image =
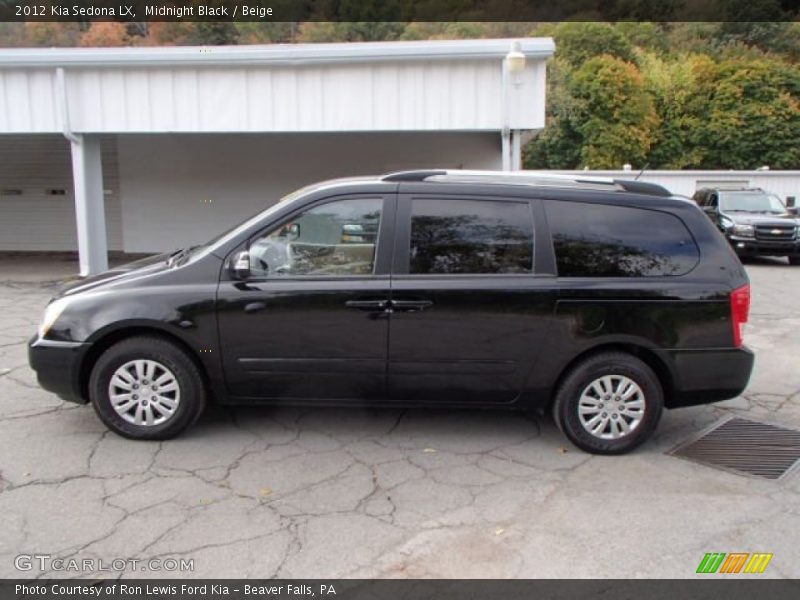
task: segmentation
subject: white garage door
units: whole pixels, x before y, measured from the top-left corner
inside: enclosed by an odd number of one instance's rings
[[[77,251],[77,246],[70,146],[62,136],[48,135],[0,135],[0,251]],[[106,193],[105,209],[107,222],[108,246],[110,250],[122,250],[122,243],[116,137],[105,137],[102,141],[103,176]]]

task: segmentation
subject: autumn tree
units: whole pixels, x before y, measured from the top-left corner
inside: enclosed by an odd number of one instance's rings
[[[66,22],[40,22],[26,22],[24,30],[24,45],[38,47],[67,47],[76,46],[80,40],[81,30],[78,23]]]
[[[122,23],[109,21],[98,21],[90,24],[87,30],[80,35],[79,46],[96,47],[126,46],[131,44],[131,39],[128,34],[128,30],[126,25]]]
[[[563,62],[556,76],[562,80],[552,102],[563,102],[562,106],[555,108],[545,131],[540,138],[534,141],[526,154],[526,165],[533,168],[567,168],[588,167],[594,169],[607,169],[620,168],[625,163],[644,165],[660,121],[651,98],[646,92],[644,78],[635,65],[610,55],[603,55],[589,59],[577,70],[569,72]]]

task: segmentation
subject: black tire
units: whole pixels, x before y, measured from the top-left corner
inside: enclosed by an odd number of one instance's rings
[[[137,336],[120,341],[109,348],[100,356],[93,368],[89,382],[89,395],[97,415],[108,428],[126,438],[145,440],[165,440],[176,436],[193,424],[203,412],[207,396],[203,378],[196,364],[181,348],[162,338],[154,336]],[[177,383],[179,399],[173,413],[167,417],[150,407],[153,414],[163,418],[165,422],[148,425],[138,425],[125,419],[112,406],[109,391],[111,379],[119,368],[134,360],[154,361],[169,370]],[[135,404],[130,410],[136,411]]]
[[[793,266],[800,266],[800,256],[789,256],[788,259],[789,264]]]
[[[657,376],[647,364],[630,354],[619,352],[609,352],[591,356],[574,366],[566,376],[557,390],[553,406],[553,416],[558,427],[575,446],[589,453],[609,455],[626,453],[643,443],[654,431],[660,419],[663,407],[663,389]],[[582,395],[593,382],[607,375],[625,377],[637,384],[643,396],[644,412],[638,424],[627,434],[615,439],[603,439],[584,428],[579,416],[579,403]],[[634,421],[632,417],[631,421],[625,420],[626,425]],[[620,414],[615,419],[624,417]]]

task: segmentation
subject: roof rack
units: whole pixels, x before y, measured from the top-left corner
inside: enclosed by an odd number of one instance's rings
[[[484,171],[462,170],[441,170],[430,170],[403,171],[388,174],[382,177],[382,181],[407,182],[422,182],[427,181],[457,183],[500,183],[507,184],[609,191],[610,190],[667,197],[673,195],[661,185],[633,180],[616,179],[604,177],[564,175],[545,172],[529,171]]]

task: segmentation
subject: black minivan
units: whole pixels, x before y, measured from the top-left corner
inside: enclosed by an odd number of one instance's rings
[[[50,301],[28,357],[42,387],[65,399],[92,405],[107,427],[131,439],[166,439],[183,431],[197,419],[207,402],[221,403],[509,408],[552,412],[559,427],[574,444],[590,453],[619,454],[636,447],[654,431],[663,409],[718,401],[740,395],[750,377],[754,355],[743,345],[742,328],[749,314],[750,290],[746,273],[722,235],[694,203],[671,195],[661,186],[628,180],[560,177],[546,174],[432,170],[394,173],[380,177],[336,180],[304,188],[207,244],[142,260],[71,285]]]

